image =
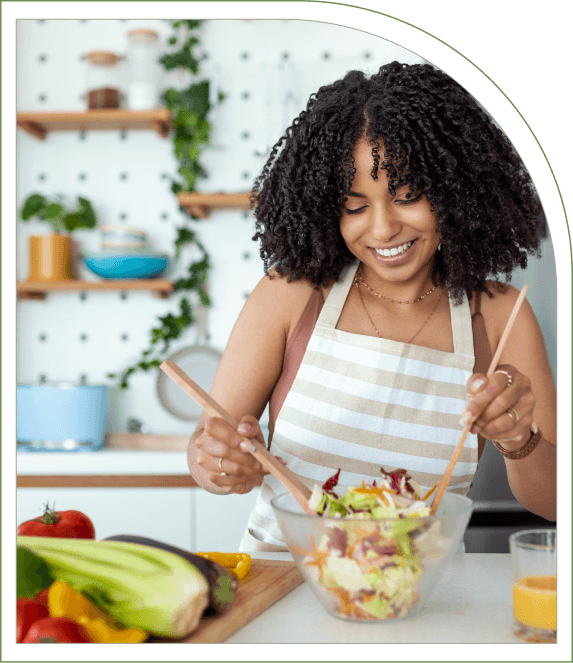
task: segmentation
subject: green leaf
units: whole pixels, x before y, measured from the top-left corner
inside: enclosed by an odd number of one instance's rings
[[[177,237],[175,241],[175,250],[176,248],[175,260],[179,259],[183,246],[190,243],[194,241],[196,237],[196,234],[188,228],[182,227],[177,229],[178,233]]]
[[[174,28],[178,28],[184,25],[190,30],[193,30],[199,28],[201,24],[201,20],[195,20],[184,19],[180,20],[172,20],[172,24]]]
[[[77,213],[71,213],[63,216],[62,222],[65,228],[68,232],[72,232],[78,228],[82,227],[82,221],[80,217]]]
[[[29,196],[25,201],[23,205],[20,213],[22,220],[26,221],[38,215],[39,212],[47,203],[46,199],[40,194],[35,193]]]
[[[40,591],[50,586],[54,579],[47,563],[39,556],[29,549],[21,545],[17,545],[16,575],[17,595],[18,598],[32,598]]]
[[[82,222],[82,227],[87,228],[91,228],[95,227],[97,222],[97,218],[94,210],[90,201],[82,197],[78,197],[78,212]]]
[[[64,206],[59,203],[51,203],[44,207],[41,213],[42,219],[49,221],[60,218],[63,214],[65,210]]]

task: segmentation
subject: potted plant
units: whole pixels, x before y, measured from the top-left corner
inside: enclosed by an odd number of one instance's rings
[[[47,235],[33,235],[29,237],[29,281],[60,281],[74,278],[72,269],[73,251],[72,240],[70,234],[74,231],[81,228],[94,228],[97,222],[97,218],[91,202],[85,198],[78,196],[75,209],[66,207],[63,196],[59,195],[54,198],[48,198],[38,193],[32,193],[24,202],[20,212],[20,218],[24,221],[28,221],[33,218],[48,222],[53,230],[53,234]]]

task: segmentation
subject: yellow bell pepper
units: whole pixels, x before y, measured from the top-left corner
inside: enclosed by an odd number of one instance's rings
[[[55,581],[48,589],[48,609],[51,617],[67,617],[81,624],[95,643],[140,643],[147,639],[148,634],[140,628],[120,628],[111,615],[103,612],[79,592],[63,581]]]
[[[211,552],[197,552],[196,554],[205,558],[212,560],[225,568],[233,571],[239,580],[245,577],[248,573],[251,567],[251,556],[245,553],[233,553]]]

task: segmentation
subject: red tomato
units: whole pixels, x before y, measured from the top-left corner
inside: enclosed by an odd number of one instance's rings
[[[43,618],[49,617],[49,613],[47,607],[39,604],[33,599],[29,598],[17,599],[17,642],[21,643],[27,634],[30,627],[37,621]]]
[[[17,535],[26,536],[40,536],[62,538],[78,538],[95,539],[95,529],[91,520],[84,514],[78,511],[73,510],[61,511],[53,511],[47,504],[43,516],[24,522],[18,527]]]
[[[47,617],[34,622],[30,627],[27,634],[22,642],[25,643],[88,643],[92,642],[83,626],[69,618],[61,617]]]
[[[49,588],[46,588],[37,593],[35,597],[34,598],[35,603],[38,605],[44,606],[44,607],[48,608],[48,594]]]

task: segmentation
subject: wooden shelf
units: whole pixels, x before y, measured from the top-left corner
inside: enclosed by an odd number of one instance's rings
[[[23,130],[39,139],[44,141],[49,131],[88,131],[97,130],[101,131],[120,130],[154,130],[163,138],[167,137],[171,129],[171,117],[169,111],[164,108],[146,111],[134,111],[122,109],[101,109],[82,112],[17,112],[17,126]]]
[[[18,475],[16,487],[21,488],[180,488],[185,487],[194,488],[199,487],[191,475],[85,475]]]
[[[17,127],[43,141],[50,131],[86,131],[97,130],[101,131],[118,130],[153,130],[165,138],[170,133],[172,126],[170,113],[166,108],[147,111],[133,111],[122,109],[101,109],[82,112],[17,112]],[[212,209],[250,209],[250,191],[234,193],[178,193],[179,204],[194,216],[200,219],[209,218]]]
[[[77,279],[55,282],[26,281],[17,283],[17,294],[20,299],[44,300],[50,292],[73,291],[82,292],[98,290],[103,291],[125,291],[144,290],[151,291],[153,296],[161,298],[168,298],[174,290],[174,283],[164,279],[150,278],[148,279],[113,279],[97,281],[85,281]]]
[[[246,192],[230,193],[199,193],[195,192],[191,193],[186,192],[178,194],[179,205],[183,207],[191,214],[200,219],[207,219],[213,209],[239,209],[248,210],[250,207],[250,191]]]

